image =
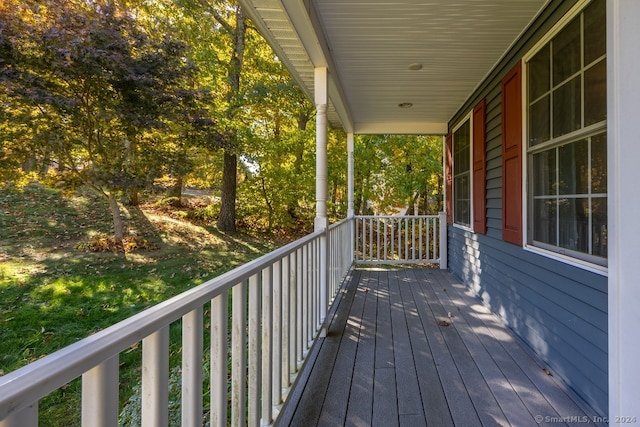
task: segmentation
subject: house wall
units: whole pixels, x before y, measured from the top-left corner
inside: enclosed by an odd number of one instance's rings
[[[553,375],[561,379],[601,415],[608,413],[607,296],[607,277],[524,249],[520,246],[504,242],[502,236],[502,160],[501,79],[576,2],[572,1],[551,2],[500,63],[450,122],[450,129],[482,99],[486,98],[486,162],[486,236],[455,226],[448,226],[449,251],[448,264],[451,271],[462,279],[548,366]]]

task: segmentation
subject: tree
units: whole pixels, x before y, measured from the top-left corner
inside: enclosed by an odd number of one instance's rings
[[[19,37],[9,37],[2,40],[4,63],[0,75],[7,88],[5,96],[13,101],[15,114],[36,128],[30,135],[33,144],[43,146],[81,178],[83,182],[108,200],[114,223],[114,236],[117,242],[122,242],[124,228],[116,196],[123,191],[139,187],[152,180],[167,160],[158,131],[171,130],[167,123],[186,110],[191,110],[199,93],[184,88],[195,70],[187,58],[187,45],[169,36],[154,37],[143,30],[134,17],[108,0],[91,2],[59,0],[41,2],[29,1],[14,5],[16,11],[3,10],[3,22],[23,30]]]
[[[356,137],[355,188],[355,211],[361,214],[369,213],[369,208],[381,213],[392,213],[400,209],[407,209],[407,213],[413,213],[416,205],[423,214],[435,214],[442,208],[442,137],[428,136],[368,135]]]

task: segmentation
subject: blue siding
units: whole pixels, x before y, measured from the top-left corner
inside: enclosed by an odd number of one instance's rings
[[[519,247],[487,236],[477,235],[459,228],[449,226],[449,264],[451,271],[472,288],[488,307],[495,313],[547,364],[553,375],[560,378],[600,414],[605,415],[607,411],[607,278],[527,251]]]
[[[554,376],[561,379],[602,416],[608,412],[607,307],[607,277],[539,255],[502,241],[501,78],[573,5],[576,1],[550,2],[547,8],[515,44],[513,48],[450,122],[452,127],[483,97],[487,102],[486,126],[487,138],[487,198],[486,202],[487,235],[480,235],[452,226],[448,227],[449,269],[462,279],[494,313],[498,315],[545,363]]]

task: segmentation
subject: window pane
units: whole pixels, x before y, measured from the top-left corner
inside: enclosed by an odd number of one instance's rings
[[[607,148],[606,133],[602,133],[591,138],[591,167],[592,193],[607,193]]]
[[[470,225],[470,188],[469,173],[454,178],[454,215],[456,223],[468,226]]]
[[[458,174],[470,170],[470,122],[466,121],[454,134],[453,142],[454,146],[454,174]]]
[[[550,96],[548,95],[530,106],[530,121],[529,119],[530,129],[529,133],[530,137],[530,147],[546,141],[550,139]]]
[[[556,195],[556,149],[553,149],[533,155],[534,192],[534,196],[549,195]]]
[[[586,140],[580,141],[562,146],[558,150],[558,154],[559,162],[558,166],[559,170],[559,194],[588,194],[589,189],[588,148],[588,144]]]
[[[580,55],[580,19],[576,18],[568,25],[552,40],[553,52],[553,85],[556,86],[561,83],[579,70],[581,66]]]
[[[607,241],[608,237],[607,228],[607,200],[606,196],[601,198],[592,198],[592,254],[598,256],[606,258],[608,254],[608,248]]]
[[[529,98],[530,102],[535,100],[550,90],[550,49],[548,44],[538,52],[529,62],[529,67],[528,71],[529,79]]]
[[[589,229],[589,224],[588,219],[589,215],[588,198],[567,198],[559,200],[559,239],[558,246],[579,252],[588,253],[589,247],[588,243]]]
[[[607,256],[607,143],[604,125],[607,119],[606,0],[591,0],[582,13],[576,16],[530,59],[527,65],[527,127],[530,152],[528,162],[529,168],[529,243],[600,264]]]
[[[606,20],[605,16],[606,10],[606,0],[596,0],[584,11],[584,23],[585,27],[584,42],[584,49],[585,65],[589,64],[606,53]]]
[[[556,199],[536,199],[534,203],[533,222],[534,226],[533,239],[537,241],[552,245],[556,245],[556,226],[557,222],[556,215]]]
[[[584,74],[585,84],[584,102],[585,126],[599,122],[606,119],[607,106],[606,93],[606,61],[603,60],[592,67],[586,70]]]
[[[554,91],[553,98],[553,136],[558,137],[567,134],[580,128],[581,126],[581,77],[577,76]]]

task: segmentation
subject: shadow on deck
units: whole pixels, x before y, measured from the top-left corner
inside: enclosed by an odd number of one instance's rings
[[[571,391],[545,372],[544,366],[476,299],[472,297],[454,276],[441,270],[424,268],[401,268],[397,269],[356,269],[329,315],[330,323],[327,337],[317,342],[313,348],[277,424],[289,426],[447,426],[506,425],[519,426],[590,424],[594,417]]]

